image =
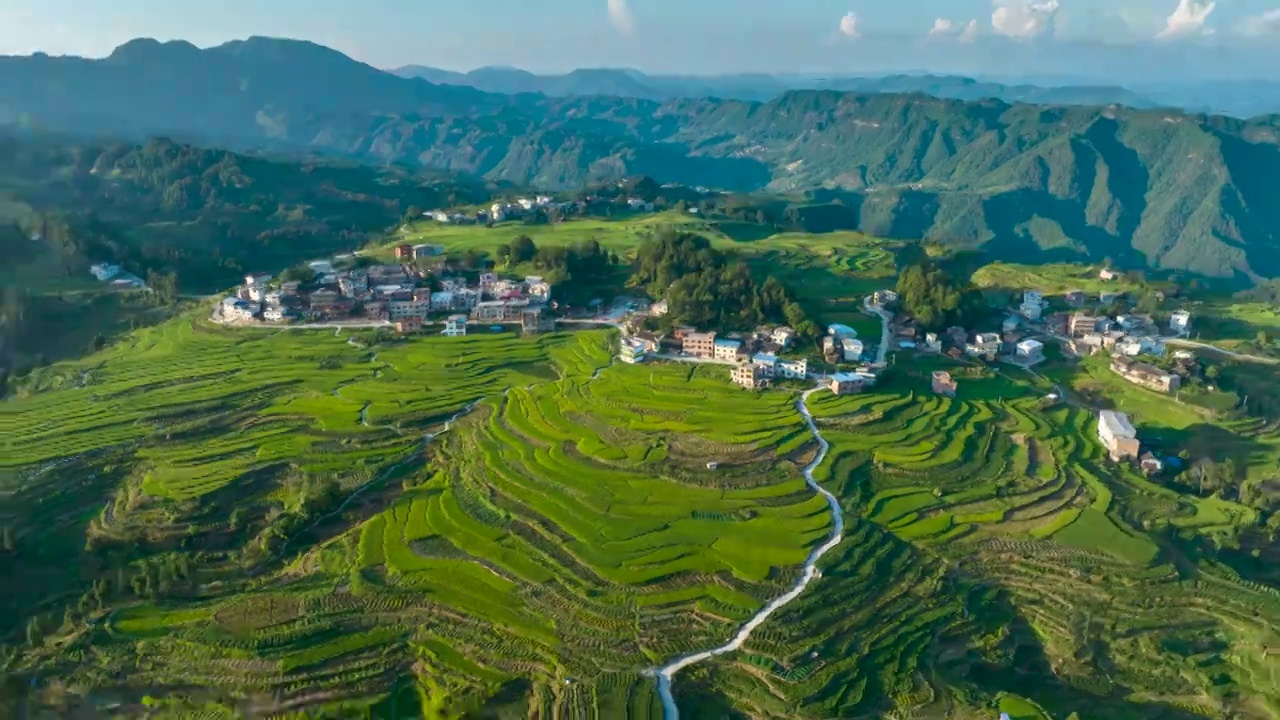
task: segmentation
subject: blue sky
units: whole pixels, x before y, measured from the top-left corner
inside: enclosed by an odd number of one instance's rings
[[[220,0],[216,2],[173,2],[169,0],[4,0],[0,8],[0,54],[48,53],[103,56],[131,37],[183,38],[203,47],[255,34],[311,39],[383,68],[415,63],[460,70],[489,65],[512,65],[543,72],[583,67],[636,67],[647,71],[695,73],[744,72],[941,70],[977,74],[999,74],[1011,64],[1042,74],[1078,72],[1071,47],[1121,46],[1132,60],[1135,49],[1149,51],[1153,73],[1167,56],[1182,57],[1192,67],[1196,56],[1236,58],[1216,61],[1219,75],[1253,51],[1260,59],[1280,46],[1280,0],[782,0],[358,0]]]

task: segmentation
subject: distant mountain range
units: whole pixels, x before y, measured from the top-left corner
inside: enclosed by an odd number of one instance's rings
[[[1090,86],[1047,87],[983,82],[966,77],[927,75],[896,75],[884,77],[839,77],[829,78],[771,75],[677,76],[649,75],[631,69],[580,69],[561,75],[539,75],[513,68],[488,67],[461,73],[420,66],[405,66],[392,71],[402,77],[423,79],[433,83],[466,87],[502,94],[539,93],[554,97],[599,96],[633,97],[661,101],[676,99],[716,98],[766,102],[794,90],[829,90],[870,94],[887,93],[920,93],[946,99],[981,100],[992,98],[1011,103],[1078,105],[1098,105],[1119,104],[1137,108],[1156,107],[1158,102],[1120,87]]]
[[[66,132],[150,136],[159,134],[231,147],[305,152],[467,173],[497,181],[559,189],[634,175],[743,192],[805,193],[817,203],[840,200],[838,225],[884,236],[931,239],[1027,257],[1114,259],[1128,263],[1241,280],[1280,276],[1280,115],[1244,120],[1172,110],[1088,105],[1011,104],[999,99],[938,98],[923,94],[933,85],[939,95],[967,86],[962,78],[886,78],[878,86],[913,94],[788,89],[767,101],[703,98],[658,99],[639,95],[652,80],[631,72],[577,73],[607,94],[503,94],[386,73],[309,42],[253,38],[205,50],[183,43],[132,41],[104,60],[40,57],[0,58],[0,122]],[[1123,91],[1074,89],[1081,103],[1091,94]],[[494,71],[491,76],[520,78],[519,72]]]
[[[487,67],[464,73],[412,65],[390,71],[402,77],[423,79],[436,84],[468,87],[499,94],[538,93],[554,97],[599,96],[631,97],[654,100],[716,98],[766,102],[793,90],[829,90],[870,94],[887,93],[920,93],[940,98],[971,101],[994,99],[1004,102],[1050,105],[1120,105],[1141,109],[1168,107],[1209,114],[1222,114],[1246,118],[1280,111],[1280,82],[1253,80],[1174,83],[1145,83],[1128,88],[1114,85],[1003,83],[950,75],[900,74],[878,77],[818,77],[791,75],[735,75],[701,76],[651,75],[632,69],[582,69],[559,75],[537,75],[517,68]]]

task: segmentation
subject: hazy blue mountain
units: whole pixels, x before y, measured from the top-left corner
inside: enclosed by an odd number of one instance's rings
[[[408,66],[392,71],[401,76],[470,87],[486,91],[508,94],[534,92],[557,97],[604,95],[661,100],[712,97],[741,100],[768,101],[788,91],[806,89],[848,91],[866,93],[922,93],[941,98],[971,100],[994,98],[1009,102],[1025,102],[1041,104],[1090,105],[1122,104],[1133,107],[1152,107],[1156,105],[1152,100],[1122,87],[1077,85],[1048,87],[1029,84],[1012,85],[954,76],[920,75],[896,75],[885,77],[812,77],[761,75],[683,76],[646,75],[636,70],[602,69],[581,69],[562,75],[538,75],[511,68],[484,68],[464,74],[419,66]]]

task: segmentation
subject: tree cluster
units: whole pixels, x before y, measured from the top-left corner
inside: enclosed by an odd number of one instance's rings
[[[630,285],[644,290],[653,298],[666,297],[670,310],[662,321],[669,325],[686,325],[710,329],[749,329],[767,322],[791,324],[802,336],[817,336],[819,331],[781,283],[771,277],[758,284],[746,265],[711,247],[706,238],[695,234],[665,230],[639,249]]]
[[[919,257],[916,261],[906,266],[900,274],[896,288],[901,306],[913,315],[920,326],[928,330],[939,330],[952,325],[969,326],[982,317],[984,305],[980,292],[967,282],[951,276],[926,257]]]

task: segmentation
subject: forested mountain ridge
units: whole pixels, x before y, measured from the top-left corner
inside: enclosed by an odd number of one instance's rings
[[[824,225],[898,238],[924,238],[1029,257],[1117,259],[1129,264],[1242,280],[1280,276],[1280,128],[1280,115],[1243,120],[1165,110],[1019,105],[990,100],[968,102],[913,95],[793,91],[765,103],[716,99],[655,101],[635,98],[507,96],[395,77],[313,44],[256,38],[202,51],[186,44],[129,43],[107,59],[5,58],[0,63],[0,117],[72,131],[103,130],[142,135],[179,130],[182,136],[233,145],[333,153],[366,161],[408,163],[528,186],[568,188],[630,176],[738,191],[810,192],[820,201],[838,199],[847,210],[825,210]],[[76,96],[66,90],[91,75],[95,86],[89,100],[75,103],[78,112],[56,113]],[[184,65],[203,66],[195,84],[170,69]]]
[[[143,144],[75,144],[63,139],[18,139],[0,136],[0,161],[7,169],[0,177],[0,198],[29,208],[24,217],[13,217],[35,260],[41,252],[60,255],[68,273],[86,273],[90,262],[116,262],[143,278],[151,271],[177,274],[185,292],[212,292],[232,284],[246,271],[282,269],[302,257],[353,249],[397,222],[412,208],[429,209],[488,199],[490,193],[479,184],[444,177],[422,176],[354,164],[263,158],[156,139]]]

